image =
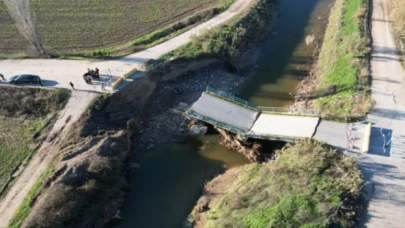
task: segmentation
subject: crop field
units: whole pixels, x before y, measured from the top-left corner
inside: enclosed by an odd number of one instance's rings
[[[0,117],[0,187],[0,195],[1,197],[4,188],[10,179],[13,173],[18,167],[21,163],[27,160],[31,156],[35,149],[30,146],[29,143],[34,134],[43,127],[45,121],[38,119],[27,120],[19,118],[10,118]]]
[[[0,199],[3,194],[9,181],[13,179],[13,173],[14,175],[22,163],[27,163],[39,145],[39,140],[34,140],[42,136],[45,132],[42,129],[51,117],[64,106],[70,93],[68,90],[55,90],[35,88],[7,87],[3,85],[0,89],[0,93],[9,98],[0,103]]]
[[[42,38],[44,46],[53,53],[71,53],[95,50],[112,47],[124,44],[158,29],[160,29],[183,19],[199,11],[209,8],[223,5],[223,0],[109,0],[31,0],[31,6],[36,18],[35,23]],[[11,55],[24,54],[29,48],[29,44],[20,34],[3,1],[0,1],[0,52],[4,55]]]

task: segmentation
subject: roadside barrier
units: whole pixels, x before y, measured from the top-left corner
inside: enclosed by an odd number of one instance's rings
[[[371,127],[372,129],[371,123],[368,123],[365,128],[365,131],[363,144],[362,151],[360,152],[364,153],[368,153],[370,145],[371,135]]]
[[[122,76],[125,80],[126,79],[137,71],[137,68],[135,68],[130,71],[126,73]]]
[[[115,90],[124,80],[123,76],[122,78],[121,76],[119,79],[112,84],[112,90]]]
[[[130,71],[126,73],[122,76],[118,78],[118,80],[113,83],[111,87],[112,87],[112,90],[114,90],[118,88],[121,84],[122,83],[129,77],[134,74],[137,70],[137,68],[135,68]]]

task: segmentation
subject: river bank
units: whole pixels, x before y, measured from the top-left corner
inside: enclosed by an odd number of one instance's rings
[[[309,227],[356,227],[357,222],[356,217],[361,210],[359,203],[362,178],[354,157],[347,156],[325,145],[315,142],[303,141],[286,146],[279,158],[273,162],[262,164],[250,164],[236,169],[232,169],[214,179],[206,185],[202,196],[183,227]]]
[[[239,209],[249,211],[247,208],[251,201],[242,203],[238,206],[235,206],[237,199],[243,196],[234,196],[236,182],[243,187],[249,185],[256,186],[259,182],[249,182],[249,180],[242,181],[244,174],[240,174],[241,169],[246,170],[248,177],[250,174],[255,175],[255,172],[251,172],[248,167],[254,165],[248,165],[240,168],[228,170],[228,171],[207,183],[201,198],[194,208],[192,213],[184,224],[185,227],[205,227],[206,223],[211,219],[208,227],[221,222],[227,222],[233,224],[230,226],[235,226],[232,222],[238,222],[236,218],[232,219],[230,214],[225,215],[219,212],[231,208],[232,214]],[[309,48],[313,50],[302,53],[309,53],[306,58],[298,58],[294,59],[298,64],[303,62],[307,64],[295,66],[293,65],[283,72],[284,76],[291,75],[295,75],[288,72],[295,72],[299,79],[295,82],[296,88],[289,86],[291,94],[285,93],[273,93],[278,89],[272,87],[264,89],[263,85],[260,86],[260,92],[256,92],[252,95],[247,92],[242,93],[245,99],[251,97],[249,101],[262,105],[274,104],[289,105],[293,104],[298,108],[311,108],[315,107],[305,100],[300,100],[297,95],[314,91],[319,84],[319,77],[316,77],[318,62],[318,55],[324,42],[329,42],[330,36],[323,39],[323,36],[319,36],[319,33],[309,33],[309,35],[305,36],[304,45],[299,49],[304,50]],[[264,100],[262,94],[268,94],[277,95],[277,99],[284,98],[282,101],[269,102]],[[356,201],[352,206],[352,210],[358,212]],[[248,194],[244,197],[253,198],[255,194]],[[270,167],[273,164],[265,164],[260,169],[265,169],[264,166]],[[278,37],[277,30],[275,30],[272,36]],[[351,217],[350,221],[355,223],[355,218]],[[336,3],[333,5],[336,13],[337,9]],[[261,227],[256,222],[254,227]],[[273,50],[274,55],[280,53]],[[329,13],[325,18],[330,18]],[[360,183],[360,178],[355,182]],[[295,149],[300,150],[298,145]],[[245,217],[245,214],[238,217]],[[278,194],[281,190],[276,190]],[[272,74],[278,74],[273,71]],[[259,192],[256,194],[265,194]],[[273,205],[270,208],[277,207]],[[296,92],[292,92],[295,88]],[[340,156],[338,152],[336,156]],[[221,227],[225,224],[221,223]],[[323,29],[326,29],[326,24]],[[329,222],[325,222],[325,225]],[[261,225],[266,226],[266,224]]]
[[[309,61],[306,57],[308,52],[313,52],[312,48],[299,49],[300,58],[296,58],[294,46],[305,47],[301,45],[301,38],[310,32],[303,28],[317,2],[314,0],[299,7],[291,5],[292,1],[286,1],[289,10],[294,9],[294,20],[281,20],[276,34],[268,34],[269,43],[259,47],[258,50],[263,49],[261,54],[255,54],[255,58],[248,58],[252,71],[248,72],[241,69],[235,74],[235,69],[221,61],[217,62],[204,58],[186,62],[181,60],[168,61],[171,71],[158,74],[153,74],[149,77],[136,80],[128,87],[99,104],[95,104],[97,112],[93,114],[90,120],[76,127],[81,139],[73,142],[76,146],[68,145],[69,154],[81,153],[83,149],[80,144],[87,141],[94,143],[101,138],[121,130],[130,133],[130,148],[125,156],[131,157],[142,166],[135,175],[129,176],[131,192],[127,186],[119,183],[122,188],[110,202],[108,211],[90,210],[84,205],[76,205],[75,210],[84,210],[95,217],[89,216],[88,220],[98,221],[97,225],[113,217],[125,198],[128,197],[127,203],[120,214],[124,219],[120,227],[132,227],[139,225],[161,227],[164,223],[166,227],[177,226],[187,217],[199,196],[204,183],[227,168],[249,163],[236,153],[218,146],[218,137],[214,135],[188,139],[185,118],[170,113],[169,109],[181,102],[191,104],[204,89],[208,86],[256,101],[256,93],[270,84],[280,85],[277,81],[286,81],[284,71],[294,72],[294,80],[289,81],[287,86],[283,87],[282,93],[288,95],[290,87],[294,87],[303,74],[301,70],[305,72]],[[254,103],[276,106],[276,104],[287,105],[289,101],[276,96],[271,98],[262,99]],[[263,59],[273,54],[270,60],[282,59],[275,70],[276,63],[268,64],[269,59]],[[261,70],[267,67],[274,67],[267,70],[267,78],[263,78],[264,74],[258,74],[257,69]],[[293,60],[299,62],[297,69],[289,66],[291,55]],[[126,165],[113,171],[126,174]],[[89,172],[79,172],[80,176],[86,176]],[[292,24],[296,24],[296,30],[291,29]],[[316,17],[310,21],[321,20]],[[80,220],[71,219],[79,224]],[[266,33],[270,27],[264,27]],[[267,52],[269,46],[272,51]],[[195,65],[189,68],[190,63]],[[252,77],[259,80],[250,80]],[[191,71],[184,76],[187,71]]]
[[[357,0],[353,1],[341,0],[337,0],[333,7],[332,7],[328,25],[317,62],[312,74],[299,85],[296,91],[295,98],[298,106],[303,106],[312,108],[322,111],[322,118],[340,121],[352,121],[364,119],[366,115],[372,108],[373,102],[370,96],[370,68],[369,64],[370,48],[369,13],[369,0]]]
[[[186,78],[184,84],[164,81],[168,79],[175,80],[176,76],[167,77],[154,75],[136,80],[130,85],[118,93],[111,96],[101,96],[92,103],[79,122],[75,124],[65,140],[55,142],[61,149],[61,159],[55,158],[54,172],[45,180],[43,190],[39,197],[34,200],[32,212],[23,223],[23,227],[36,227],[40,223],[46,227],[52,227],[60,225],[69,226],[73,225],[82,226],[100,227],[112,219],[126,198],[128,187],[124,177],[131,173],[129,162],[134,153],[153,149],[155,145],[167,143],[172,144],[169,130],[175,130],[171,133],[182,133],[178,120],[183,118],[171,115],[168,108],[175,103],[186,100],[192,102],[208,85],[215,88],[226,91],[236,91],[245,79],[236,75],[228,74],[228,70],[221,64],[204,72],[204,68],[200,70],[201,76]],[[206,162],[201,168],[213,167],[209,174],[199,171],[204,176],[196,176],[194,183],[194,189],[200,191],[200,181],[221,172],[229,159],[225,156],[220,160],[226,162]],[[240,156],[228,163],[232,165],[240,165],[248,162]],[[196,64],[196,68],[203,66],[205,61],[212,63],[209,59],[204,59]],[[80,211],[85,211],[87,216],[82,218]],[[211,142],[207,141],[207,145],[201,145],[208,148]],[[182,221],[186,215],[177,218]],[[180,69],[178,77],[184,73]],[[194,201],[199,196],[191,196]],[[90,204],[90,199],[97,199]],[[184,213],[189,214],[189,209]],[[183,93],[175,92],[179,90]]]

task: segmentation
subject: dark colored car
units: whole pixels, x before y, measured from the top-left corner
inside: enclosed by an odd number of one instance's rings
[[[23,75],[17,75],[10,78],[8,82],[11,84],[16,85],[40,85],[42,86],[41,80],[39,76],[35,75],[21,74]]]

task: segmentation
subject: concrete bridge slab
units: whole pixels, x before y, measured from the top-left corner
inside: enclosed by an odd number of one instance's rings
[[[201,97],[194,104],[190,109],[190,110],[198,113],[202,115],[223,123],[242,129],[246,130],[250,129],[258,116],[259,112],[252,109],[247,108],[212,95],[206,93],[202,93]]]
[[[262,113],[254,124],[251,130],[255,135],[273,135],[283,137],[283,136],[297,138],[311,138],[314,134],[316,130],[320,117],[306,117],[304,116],[290,115],[270,114]]]

